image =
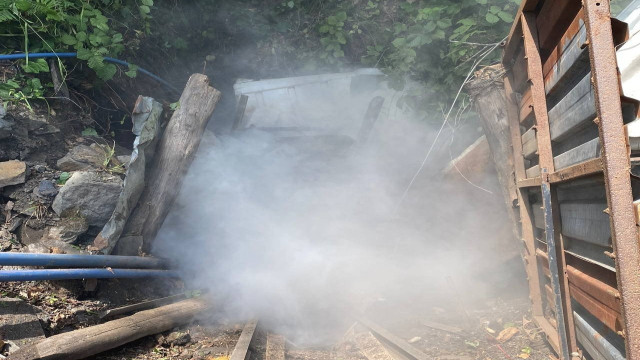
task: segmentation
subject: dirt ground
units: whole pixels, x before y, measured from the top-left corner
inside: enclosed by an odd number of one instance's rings
[[[484,360],[515,359],[550,360],[556,358],[531,321],[528,299],[520,296],[506,300],[501,298],[490,299],[470,309],[456,311],[456,304],[448,308],[433,307],[412,315],[402,315],[397,309],[391,312],[394,316],[387,316],[390,312],[383,306],[369,310],[365,317],[390,331],[432,359]],[[40,322],[47,336],[101,323],[100,312],[112,308],[178,293],[185,290],[180,282],[163,280],[141,281],[110,280],[100,281],[95,292],[86,292],[81,281],[8,283],[0,284],[0,294],[4,297],[17,297],[38,308]],[[123,359],[150,360],[181,359],[228,360],[242,331],[244,324],[229,320],[214,312],[202,317],[190,324],[164,333],[146,337],[91,358],[107,360]],[[295,360],[325,359],[338,360],[376,360],[393,359],[387,354],[381,354],[379,344],[369,333],[367,328],[355,323],[336,343],[311,348],[299,348],[291,341],[286,342],[286,359]],[[266,360],[265,352],[266,334],[270,329],[259,328],[252,344],[252,360]]]

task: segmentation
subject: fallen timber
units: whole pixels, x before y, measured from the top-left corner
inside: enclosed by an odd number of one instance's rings
[[[180,302],[145,311],[139,312],[131,316],[115,320],[102,324],[52,336],[30,346],[23,348],[12,354],[11,359],[22,360],[49,359],[47,360],[62,359],[67,360],[82,359],[128,343],[146,336],[155,334],[188,323],[199,313],[209,308],[208,303],[202,299],[189,299]]]

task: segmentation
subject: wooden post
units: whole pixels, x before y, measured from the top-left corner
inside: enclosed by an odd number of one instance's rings
[[[143,236],[143,247],[148,250],[179,192],[182,181],[188,170],[194,158],[209,119],[221,95],[219,91],[209,85],[209,80],[204,74],[193,74],[187,83],[179,101],[179,109],[174,112],[160,140],[155,156],[151,165],[148,181],[137,205],[128,221],[122,236]]]
[[[508,115],[507,110],[508,106],[503,82],[504,70],[499,63],[498,65],[486,67],[477,72],[474,80],[467,86],[467,90],[474,104],[475,109],[481,120],[484,133],[488,142],[491,154],[501,187],[504,199],[510,219],[514,225],[513,230],[517,239],[520,235],[516,225],[517,223],[516,208],[518,196],[514,171],[514,164]]]
[[[11,359],[20,360],[45,359],[53,360],[58,359],[72,360],[86,358],[104,351],[117,347],[146,336],[169,330],[175,327],[190,322],[197,313],[208,309],[207,303],[201,299],[191,299],[150,310],[140,312],[130,316],[98,325],[56,335],[45,339],[33,345],[22,348],[11,355]]]

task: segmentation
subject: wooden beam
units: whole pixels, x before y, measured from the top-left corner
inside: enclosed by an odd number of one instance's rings
[[[245,360],[249,359],[250,351],[250,347],[255,334],[258,322],[257,320],[252,320],[247,323],[244,327],[240,337],[229,359],[230,360]]]

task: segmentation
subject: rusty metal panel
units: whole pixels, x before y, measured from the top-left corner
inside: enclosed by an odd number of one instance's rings
[[[633,201],[630,178],[630,163],[626,145],[626,138],[623,123],[619,84],[612,30],[611,28],[609,2],[600,0],[584,0],[585,17],[589,42],[590,59],[594,86],[596,94],[595,98],[600,135],[603,148],[604,175],[608,198],[608,209],[617,270],[618,288],[621,295],[626,341],[627,358],[631,360],[640,360],[640,275],[640,250],[638,246],[638,235],[632,205]]]
[[[517,192],[520,217],[520,234],[525,246],[525,250],[524,259],[532,305],[532,312],[533,316],[542,316],[543,313],[540,295],[541,293],[539,279],[539,271],[535,253],[535,241],[534,232],[528,199],[528,189],[518,188]],[[513,90],[511,84],[511,80],[509,76],[505,76],[504,81],[507,94],[509,122],[514,155],[514,163],[516,179],[524,179],[525,175],[524,160],[522,153],[522,148],[520,126],[518,116],[518,108],[513,97]]]

